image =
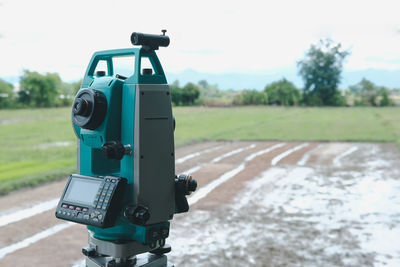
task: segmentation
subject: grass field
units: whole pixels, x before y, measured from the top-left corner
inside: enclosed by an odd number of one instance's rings
[[[177,122],[177,126],[175,134],[176,146],[207,140],[221,140],[225,139],[248,140],[302,140],[396,142],[400,147],[400,108],[296,108],[260,107],[221,108],[186,107],[173,109]],[[70,120],[70,108],[55,108],[51,109],[13,110],[0,110],[0,195],[22,186],[32,186],[44,181],[53,180],[65,176],[74,171],[76,158],[75,139]]]

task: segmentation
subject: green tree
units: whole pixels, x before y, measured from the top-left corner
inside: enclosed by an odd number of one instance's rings
[[[349,52],[341,50],[341,44],[336,44],[329,40],[321,40],[318,45],[311,45],[310,49],[306,52],[304,59],[298,62],[299,74],[302,78],[304,82],[303,100],[306,105],[339,105],[342,101],[338,86],[340,82],[344,59],[349,55]]]
[[[284,78],[280,80],[272,83],[266,86],[264,90],[267,94],[268,96],[268,100],[269,104],[283,105],[286,106],[296,105],[299,103],[300,99],[300,92],[294,85],[294,84]]]
[[[13,101],[14,96],[13,89],[13,85],[7,82],[2,79],[0,79],[0,109],[5,108],[7,108],[11,106]]]
[[[181,88],[179,86],[179,82],[177,79],[175,82],[170,85],[171,95],[171,100],[174,105],[177,106],[181,105],[182,100],[181,99]]]
[[[264,105],[268,104],[268,97],[266,92],[262,92],[252,89],[254,90],[244,90],[237,94],[234,99],[233,102],[234,105]]]
[[[350,91],[354,94],[356,98],[355,105],[370,106],[388,106],[393,104],[393,103],[389,96],[389,92],[387,88],[375,85],[374,83],[364,78],[360,82],[350,87]]]
[[[193,83],[188,83],[182,88],[181,93],[181,100],[183,105],[193,105],[198,98],[200,94],[200,90],[198,86]]]
[[[390,99],[389,92],[386,87],[381,87],[380,94],[381,95],[380,106],[390,106],[394,104],[392,100]]]
[[[21,88],[19,92],[19,101],[24,104],[27,105],[39,107],[47,107],[54,106],[56,102],[59,93],[58,91],[62,83],[61,79],[57,73],[47,73],[43,75],[37,72],[32,72],[28,70],[24,70],[24,72],[20,80],[20,84]]]

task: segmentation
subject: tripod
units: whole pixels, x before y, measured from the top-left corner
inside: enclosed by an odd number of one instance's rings
[[[93,237],[93,233],[89,232],[88,240],[89,246],[82,248],[82,252],[86,256],[86,260],[82,267],[161,267],[175,267],[172,263],[168,262],[167,257],[165,254],[171,251],[171,247],[168,245],[151,250],[150,247],[141,243],[134,241],[120,242],[116,242],[101,240]],[[150,250],[152,253],[144,253]]]

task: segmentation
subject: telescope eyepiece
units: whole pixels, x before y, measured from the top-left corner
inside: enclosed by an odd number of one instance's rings
[[[162,30],[163,34],[161,35],[147,34],[143,33],[133,32],[131,36],[131,43],[134,45],[142,45],[142,47],[148,50],[158,50],[159,47],[168,47],[168,46],[170,42],[169,36],[165,35],[166,30]]]

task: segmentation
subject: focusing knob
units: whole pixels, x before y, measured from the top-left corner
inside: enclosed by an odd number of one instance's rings
[[[105,143],[102,147],[102,152],[105,157],[109,159],[120,160],[122,159],[124,155],[130,155],[132,152],[130,145],[128,145],[124,146],[123,144],[118,141],[112,141]]]
[[[82,128],[87,129],[93,130],[100,126],[104,119],[106,115],[107,109],[107,100],[104,94],[98,90],[88,89],[83,90],[79,91],[75,98],[72,109],[72,119],[73,123]]]
[[[145,225],[145,223],[149,220],[150,216],[150,214],[148,210],[148,208],[139,205],[137,206],[131,206],[127,207],[124,213],[125,216],[131,223],[139,225]]]

